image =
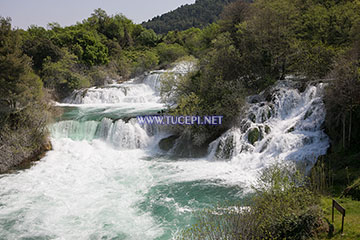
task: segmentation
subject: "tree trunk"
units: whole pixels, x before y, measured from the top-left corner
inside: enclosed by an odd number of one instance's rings
[[[343,115],[343,147],[345,150],[346,142],[346,111]]]
[[[352,126],[352,107],[350,107],[350,114],[349,118],[350,116],[349,123],[349,129],[348,142],[349,147],[351,144],[351,140]]]

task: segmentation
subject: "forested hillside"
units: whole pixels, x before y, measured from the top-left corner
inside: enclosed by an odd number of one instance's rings
[[[224,6],[236,0],[196,0],[195,4],[187,4],[180,7],[172,11],[156,17],[146,22],[142,23],[143,26],[149,29],[153,29],[156,33],[161,34],[165,34],[170,31],[178,30],[179,31],[188,29],[193,27],[198,28],[202,28],[218,20],[219,16],[222,11]]]

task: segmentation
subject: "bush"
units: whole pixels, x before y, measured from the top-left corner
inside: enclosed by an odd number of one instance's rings
[[[136,59],[135,67],[134,71],[135,75],[140,74],[147,70],[150,70],[154,68],[158,65],[159,61],[159,57],[158,56],[155,52],[148,50],[146,51],[142,51],[138,53],[138,57]]]
[[[156,47],[160,60],[160,64],[165,65],[169,64],[173,62],[179,58],[184,56],[187,55],[185,48],[180,45],[176,43],[174,44],[169,44],[161,43]]]
[[[350,197],[354,200],[356,200],[360,201],[360,178],[356,179],[353,184],[349,186],[344,190],[343,195],[345,197]]]
[[[158,41],[159,41],[159,38],[155,32],[151,29],[149,30],[145,29],[145,30],[141,32],[137,39],[137,40],[140,44],[145,46],[154,47],[156,46]]]
[[[52,89],[56,89],[57,94],[61,98],[65,97],[73,91],[73,90],[81,88],[90,86],[90,82],[88,77],[84,75],[82,70],[81,72],[80,65],[76,62],[78,58],[74,55],[69,53],[64,49],[65,54],[63,58],[57,62],[51,62],[49,58],[43,65],[42,78],[46,87]]]
[[[130,59],[123,55],[121,55],[112,62],[109,63],[116,65],[117,71],[118,74],[125,80],[129,79],[131,77],[132,71],[131,73],[132,64],[130,60]]]
[[[305,186],[307,182],[304,176],[289,166],[275,165],[264,170],[254,188],[255,193],[250,204],[246,207],[239,203],[231,207],[225,206],[210,210],[206,210],[198,214],[198,219],[196,224],[186,230],[182,231],[178,239],[308,239],[314,236],[317,228],[321,226],[321,212],[318,205],[319,201],[317,197],[309,190]]]

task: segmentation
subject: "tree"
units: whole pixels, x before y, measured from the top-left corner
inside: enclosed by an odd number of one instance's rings
[[[141,24],[148,29],[153,29],[156,33],[161,34],[165,34],[171,31],[181,31],[189,29],[193,27],[196,28],[203,28],[217,20],[224,6],[231,2],[237,1],[235,0],[198,0],[193,4],[186,4],[180,7],[175,10],[170,12],[154,18]]]
[[[236,32],[236,25],[246,20],[247,16],[248,18],[250,14],[250,5],[249,3],[244,1],[245,0],[238,0],[236,1],[231,3],[225,6],[223,10],[220,15],[220,20],[223,32],[224,31]]]
[[[51,33],[48,33],[45,29],[41,27],[32,26],[28,29],[27,34],[24,34],[24,42],[22,45],[22,49],[28,56],[32,58],[33,63],[33,67],[37,72],[41,71],[44,60],[48,57],[54,62],[58,61],[61,57],[61,51],[59,47],[55,45],[51,39]]]
[[[21,36],[18,30],[12,30],[11,25],[11,19],[0,18],[0,145],[2,146],[0,150],[0,172],[6,171],[10,167],[18,164],[40,151],[45,142],[47,134],[47,125],[49,118],[49,105],[44,101],[42,83],[39,77],[33,71],[31,67],[31,59],[26,55],[22,53],[21,46]]]
[[[151,29],[150,30],[144,29],[139,35],[136,40],[141,45],[151,47],[155,47],[159,41],[159,38],[155,32]]]
[[[4,111],[8,113],[7,115],[19,112],[23,109],[30,105],[32,101],[36,101],[41,98],[42,90],[42,83],[39,77],[34,74],[31,68],[31,61],[29,57],[25,55],[23,55],[20,47],[21,41],[19,33],[11,29],[11,19],[0,18],[0,59],[1,57],[0,66],[0,100],[6,107]]]
[[[88,77],[81,74],[81,70],[77,69],[77,57],[64,49],[63,50],[63,55],[62,59],[56,62],[52,62],[50,58],[45,60],[43,69],[42,74],[42,78],[46,87],[50,89],[55,89],[58,94],[58,97],[63,98],[69,94],[76,89],[90,86],[90,83]]]
[[[109,62],[108,53],[108,48],[101,42],[101,38],[96,32],[88,30],[81,26],[74,28],[66,28],[65,31],[61,32],[58,37],[61,43],[60,46],[69,48],[74,54],[76,54],[79,60],[89,66],[99,65],[103,65]]]
[[[177,59],[186,55],[187,55],[187,53],[185,49],[180,45],[175,43],[176,44],[170,44],[160,43],[156,48],[158,54],[160,59],[160,64],[167,65],[165,64],[169,64],[173,62]]]
[[[356,123],[359,119],[360,101],[360,47],[357,45],[342,56],[335,62],[334,67],[328,77],[334,80],[327,89],[326,96],[327,116],[327,125],[328,131],[335,143],[341,143],[343,149],[350,148],[358,145],[359,141],[357,136],[359,135],[360,131]]]

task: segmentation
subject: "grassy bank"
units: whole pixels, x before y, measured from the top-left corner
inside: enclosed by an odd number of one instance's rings
[[[334,232],[332,237],[331,237],[324,233],[325,234],[320,235],[320,239],[347,239],[351,240],[356,239],[360,239],[360,201],[355,201],[348,198],[335,198],[335,200],[343,206],[346,210],[346,214],[344,224],[344,233],[342,234],[340,233],[341,225],[341,215],[335,209],[334,228]],[[325,217],[331,224],[332,214],[332,198],[328,197],[323,197],[321,200],[321,206],[324,212]]]

